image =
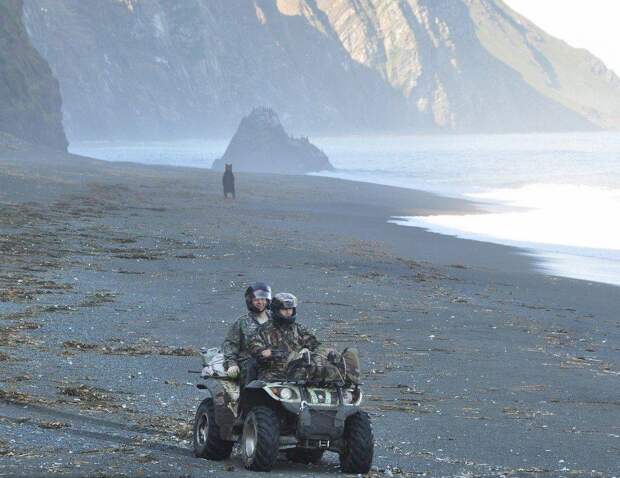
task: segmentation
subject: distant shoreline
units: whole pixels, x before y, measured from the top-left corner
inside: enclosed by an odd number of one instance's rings
[[[553,274],[585,280],[616,284],[620,281],[620,270],[613,272],[613,266],[616,262],[611,251],[608,260],[593,258],[588,249],[576,250],[561,245],[545,246],[537,243],[534,230],[531,240],[523,239],[516,240],[501,235],[506,229],[494,231],[500,235],[479,234],[448,225],[440,227],[422,218],[407,225],[415,225],[435,233],[510,247],[515,247],[535,260],[534,268],[542,274]],[[213,140],[181,140],[174,142],[97,142],[74,143],[72,149],[112,160],[130,159],[145,164],[179,165],[188,167],[209,168],[212,160],[206,158],[221,156],[228,143],[225,139]],[[359,148],[359,153],[377,162],[374,166],[380,168],[383,163],[378,147],[383,145],[387,154],[400,156],[407,152],[432,155],[433,148],[437,147],[435,141],[425,142],[422,135],[409,135],[400,147],[392,148],[393,142],[384,135],[354,138],[349,141],[325,137],[317,139],[317,144],[333,151],[335,156],[351,156]],[[449,190],[437,190],[438,182],[426,181],[424,174],[412,177],[410,172],[401,180],[391,169],[387,175],[372,171],[343,169],[328,174],[310,172],[310,176],[329,177],[372,184],[392,185],[416,191],[420,188],[443,197],[456,198],[470,205],[471,199],[457,190],[451,195]],[[508,147],[524,148],[523,155],[531,148],[534,153],[541,140],[544,145],[563,145],[568,136],[564,133],[540,135],[544,139],[533,141],[530,134],[510,135],[516,139],[507,143]],[[486,151],[497,146],[493,136],[485,135],[447,135],[446,151],[460,147],[471,147],[467,141],[477,145]],[[566,146],[581,148],[584,142],[589,143],[599,137],[603,144],[615,141],[609,133],[584,133],[583,139],[579,141],[570,136],[570,141],[577,141]],[[491,205],[488,201],[480,204],[480,212],[484,213]],[[479,177],[483,184],[493,177],[493,171],[488,171],[487,178]],[[446,175],[446,184],[450,184],[450,171],[443,171]],[[499,210],[511,211],[516,209],[503,205]],[[385,221],[392,221],[393,216],[386,216]],[[547,223],[553,222],[555,217],[549,217]],[[557,244],[564,244],[561,238]],[[562,237],[572,237],[570,233]],[[495,204],[503,202],[499,199]],[[406,225],[401,221],[398,225]],[[421,148],[421,153],[415,148]]]

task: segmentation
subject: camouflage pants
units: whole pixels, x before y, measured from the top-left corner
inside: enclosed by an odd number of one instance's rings
[[[240,392],[240,388],[238,383],[230,380],[218,380],[220,386],[213,398],[215,405],[220,406],[224,405],[232,412],[235,417],[238,417],[238,408]]]

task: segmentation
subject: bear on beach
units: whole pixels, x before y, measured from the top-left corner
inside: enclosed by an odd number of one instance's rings
[[[232,172],[232,164],[225,164],[225,171],[222,179],[224,194],[224,199],[228,198],[228,195],[231,194],[233,199],[235,199],[235,187],[234,180],[235,182],[234,176]]]

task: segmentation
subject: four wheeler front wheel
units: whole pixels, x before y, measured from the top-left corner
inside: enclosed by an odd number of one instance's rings
[[[359,474],[364,474],[369,472],[372,464],[374,448],[374,439],[372,431],[370,419],[367,413],[363,412],[358,412],[348,417],[345,423],[344,438],[344,445],[340,455],[340,463],[341,469],[344,473]]]
[[[259,406],[252,409],[247,416],[244,423],[241,441],[241,449],[244,465],[247,469],[255,471],[270,471],[278,458],[280,429],[279,428],[279,420],[275,411],[270,408],[262,406]]]
[[[197,410],[193,428],[193,443],[195,456],[212,460],[223,460],[229,458],[233,446],[233,442],[220,439],[220,431],[215,419],[215,414],[213,400],[207,397],[200,405]]]

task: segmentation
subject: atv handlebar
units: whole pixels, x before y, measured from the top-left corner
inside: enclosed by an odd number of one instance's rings
[[[258,357],[259,362],[263,362],[277,360],[285,360],[289,357],[289,353],[286,349],[278,348],[268,348],[264,350],[271,350],[271,355],[268,357],[263,357],[262,355]]]

